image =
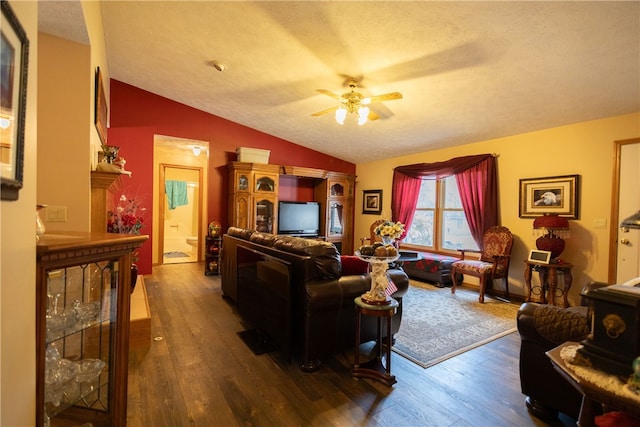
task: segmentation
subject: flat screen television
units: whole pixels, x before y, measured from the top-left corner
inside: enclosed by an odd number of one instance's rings
[[[320,204],[315,202],[279,201],[278,212],[278,221],[277,234],[306,237],[315,237],[319,235],[320,229]]]

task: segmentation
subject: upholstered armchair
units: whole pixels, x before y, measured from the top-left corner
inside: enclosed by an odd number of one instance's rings
[[[460,250],[461,254],[461,260],[453,263],[451,270],[452,285],[451,292],[455,293],[456,288],[460,279],[461,275],[468,275],[478,277],[480,286],[479,295],[479,302],[483,304],[486,288],[488,283],[496,279],[502,279],[506,298],[509,299],[508,281],[508,277],[510,258],[513,242],[513,236],[508,228],[501,226],[493,226],[486,231],[484,235],[481,250]],[[473,252],[480,253],[480,257],[478,260],[472,259],[465,259],[465,252]]]

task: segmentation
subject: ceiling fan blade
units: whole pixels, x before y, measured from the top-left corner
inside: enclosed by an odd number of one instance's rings
[[[328,90],[322,89],[317,89],[316,91],[318,92],[326,95],[340,101],[342,98],[341,96],[332,92]]]
[[[389,93],[381,95],[374,96],[368,97],[369,101],[369,103],[374,102],[388,101],[393,100],[402,99],[402,94],[398,92],[392,92],[394,93]]]
[[[336,111],[339,107],[337,106],[335,106],[312,114],[310,115],[316,117],[322,115]]]
[[[369,122],[370,121],[374,121],[379,119],[380,117],[379,115],[374,112],[370,110],[368,117]]]

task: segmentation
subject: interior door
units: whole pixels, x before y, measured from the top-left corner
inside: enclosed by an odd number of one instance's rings
[[[616,231],[615,247],[616,255],[615,278],[612,283],[623,283],[633,278],[640,276],[640,230],[620,228],[619,224],[626,218],[640,210],[640,139],[621,141],[617,145],[618,180],[619,188],[617,194],[617,215],[611,217],[617,220],[616,224],[611,224]]]

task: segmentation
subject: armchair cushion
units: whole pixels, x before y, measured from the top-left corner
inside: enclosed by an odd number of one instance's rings
[[[454,264],[457,269],[459,273],[468,274],[475,273],[479,275],[482,274],[486,274],[490,273],[493,269],[493,264],[482,261],[477,261],[466,259],[468,260],[461,261]],[[501,265],[496,265],[496,273],[501,273],[504,271],[504,267]]]

